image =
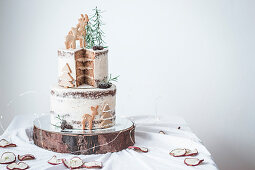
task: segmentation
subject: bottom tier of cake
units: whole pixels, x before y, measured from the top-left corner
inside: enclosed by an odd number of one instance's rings
[[[60,153],[81,154],[87,155],[92,154],[104,154],[110,152],[117,152],[127,148],[135,144],[135,127],[133,122],[127,119],[123,118],[117,118],[115,126],[106,129],[84,130],[66,130],[62,131],[61,129],[50,124],[50,116],[48,115],[38,117],[34,120],[33,137],[34,144],[40,147],[51,151]]]
[[[111,127],[115,125],[115,114],[116,92],[116,87],[117,86],[113,85],[109,88],[105,89],[94,88],[90,89],[72,88],[64,88],[56,85],[52,87],[51,92],[51,125],[58,126],[64,129],[66,128],[68,129],[72,128],[73,129],[95,129],[106,128]]]

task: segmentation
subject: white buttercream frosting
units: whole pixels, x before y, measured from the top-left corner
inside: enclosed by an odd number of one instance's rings
[[[97,50],[95,51],[91,49],[85,49],[83,57],[80,53],[81,56],[75,56],[79,50],[84,50],[82,49],[59,49],[58,52],[58,77],[59,77],[63,74],[62,70],[65,65],[68,64],[72,72],[69,74],[74,78],[75,86],[81,85],[82,84],[76,82],[78,78],[76,74],[78,74],[76,70],[78,69],[81,70],[90,70],[92,75],[94,76],[90,77],[92,80],[96,82],[94,87],[97,87],[97,83],[99,82],[106,81],[108,76],[108,49],[106,48],[102,50]],[[85,51],[89,51],[89,54],[91,58],[87,58],[87,56],[85,56]],[[88,66],[83,65],[88,61],[90,62],[94,62]]]
[[[94,66],[94,76],[95,80],[98,80],[103,81],[106,77],[107,79],[108,73],[108,49],[106,48],[102,50],[98,50],[96,51],[89,49],[85,49],[95,53],[103,53],[95,57]]]
[[[85,114],[92,114],[91,106],[96,107],[97,105],[99,106],[98,111],[98,115],[96,115],[94,121],[99,123],[94,123],[94,128],[100,128],[99,124],[103,121],[101,117],[103,113],[104,105],[108,104],[111,109],[112,117],[106,119],[112,119],[110,126],[113,126],[115,122],[115,114],[116,92],[116,86],[113,84],[111,88],[105,89],[93,88],[89,89],[71,88],[65,88],[58,86],[53,86],[51,90],[51,101],[50,99],[51,107],[51,124],[58,124],[60,120],[56,119],[57,114],[64,119],[76,129],[81,129],[82,125],[76,123],[82,121],[82,116]],[[94,98],[94,93],[98,94]]]

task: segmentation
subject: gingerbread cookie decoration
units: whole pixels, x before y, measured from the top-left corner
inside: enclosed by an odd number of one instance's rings
[[[62,68],[62,72],[65,73],[72,73],[72,72],[68,63],[66,63],[66,65]]]
[[[76,39],[81,36],[81,33],[79,32],[77,27],[72,27],[67,36],[66,35],[66,39],[65,43],[66,49],[71,49],[69,48],[76,49]]]
[[[73,83],[74,79],[71,75],[71,70],[67,62],[66,64],[63,68],[62,70],[62,74],[59,78],[59,84],[60,86],[68,88],[69,87],[74,87],[74,84]]]
[[[112,117],[111,110],[108,104],[105,104],[103,108],[101,119],[106,119]]]
[[[68,74],[63,74],[60,76],[60,80],[65,81],[71,82],[74,81],[73,77],[69,74],[71,73],[66,73]]]
[[[86,128],[86,123],[87,123],[89,127],[87,128],[90,130],[92,130],[93,125],[93,121],[96,115],[98,115],[98,111],[97,110],[99,106],[98,105],[95,107],[91,106],[91,110],[92,112],[91,116],[90,114],[84,114],[82,117],[82,129],[85,130]]]
[[[103,120],[100,124],[100,128],[107,128],[113,126],[110,124],[114,123],[112,121],[108,119],[109,120]]]
[[[87,14],[85,14],[85,17],[82,13],[81,16],[82,17],[78,19],[78,25],[77,23],[76,27],[72,27],[67,36],[66,37],[65,43],[66,49],[71,49],[69,48],[76,49],[76,40],[79,40],[80,42],[80,48],[85,48],[86,46],[86,39],[85,41],[86,34],[86,30],[85,28],[89,20]]]
[[[112,116],[111,112],[112,112],[109,105],[107,104],[105,104],[102,111],[102,117],[101,115],[102,122],[100,123],[100,127],[102,128],[106,128],[110,127],[113,122],[109,119],[113,117]]]
[[[77,27],[80,34],[79,35],[76,40],[79,40],[80,42],[80,48],[85,48],[86,46],[86,42],[84,37],[86,37],[86,30],[85,28],[88,22],[89,21],[88,16],[86,13],[85,16],[82,14],[81,13],[81,18],[78,19],[78,24],[75,26]]]

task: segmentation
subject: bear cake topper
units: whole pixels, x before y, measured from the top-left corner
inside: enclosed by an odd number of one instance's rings
[[[103,32],[102,27],[104,24],[103,25],[101,17],[102,19],[101,13],[103,12],[96,7],[97,8],[93,9],[94,14],[89,18],[87,14],[81,14],[81,18],[78,19],[78,23],[76,27],[72,27],[70,31],[68,33],[65,39],[65,43],[66,49],[76,49],[76,41],[78,40],[80,43],[80,48],[86,48],[96,50],[100,50],[104,49],[103,43],[104,45],[105,41],[103,40],[104,34],[104,30]]]

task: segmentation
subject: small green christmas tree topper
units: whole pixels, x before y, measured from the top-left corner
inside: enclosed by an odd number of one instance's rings
[[[86,44],[87,44],[86,48],[93,48],[95,46],[99,46],[99,47],[104,45],[105,43],[105,41],[103,39],[105,35],[105,34],[102,29],[103,24],[104,25],[101,18],[103,17],[101,15],[102,13],[103,12],[96,7],[97,8],[93,9],[94,14],[90,17],[90,20],[87,25],[86,28],[87,33],[86,38]]]

